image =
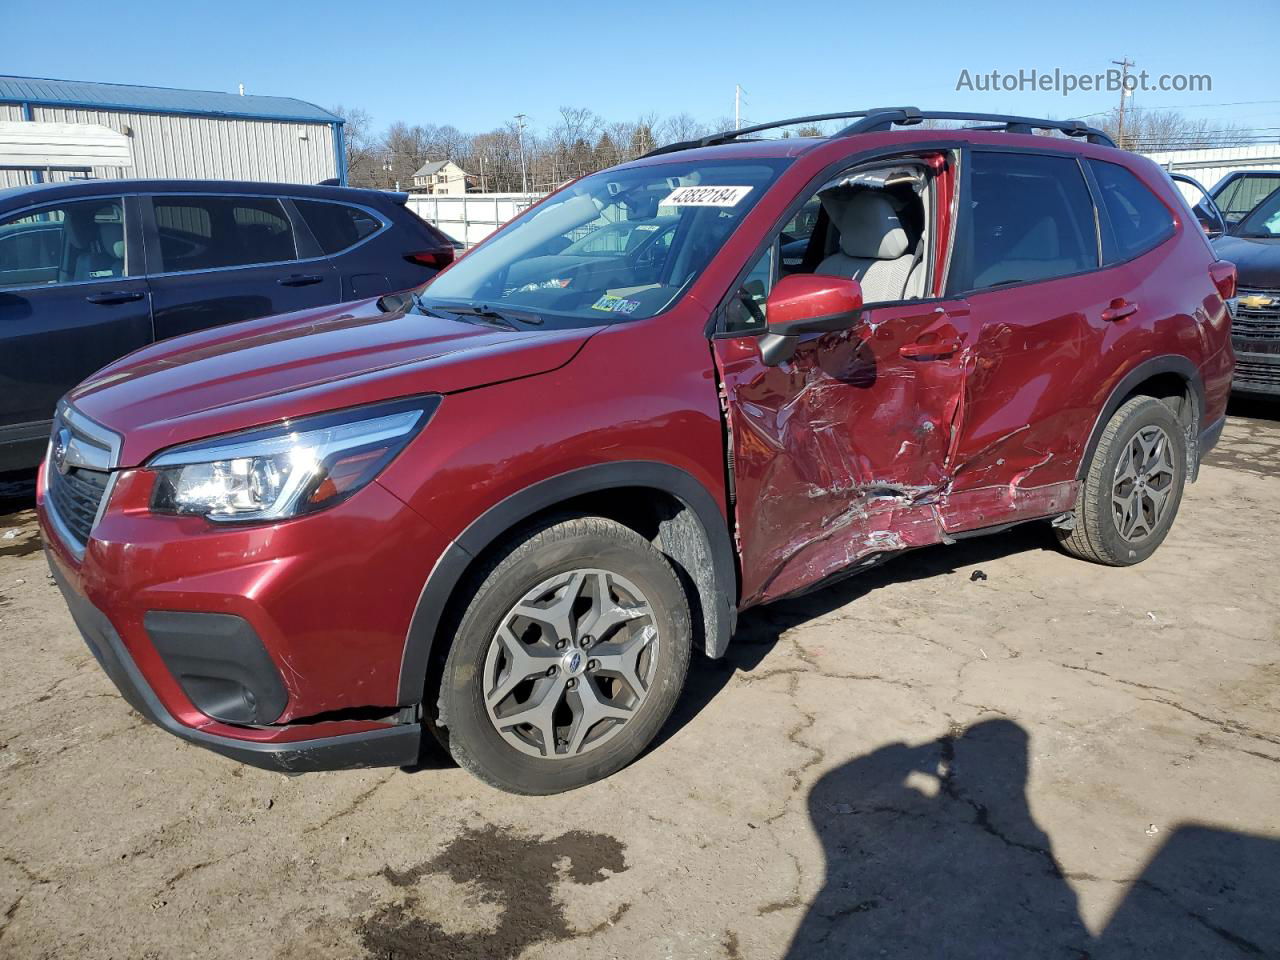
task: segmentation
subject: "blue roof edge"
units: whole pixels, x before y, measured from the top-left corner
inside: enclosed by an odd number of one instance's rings
[[[291,102],[310,108],[317,113],[260,112],[193,106],[173,106],[143,105],[124,101],[98,100],[19,95],[3,90],[3,80],[31,81],[41,83],[77,85],[96,87],[134,87],[138,89],[217,96],[238,99],[238,95],[223,91],[194,90],[133,84],[103,83],[10,75],[0,75],[0,103],[7,103],[122,111],[139,113],[221,117],[237,119],[324,124],[345,124],[345,119],[311,102],[289,97],[259,97],[251,94],[244,98]]]

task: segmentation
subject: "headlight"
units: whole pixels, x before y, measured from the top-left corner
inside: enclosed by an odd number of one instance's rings
[[[158,474],[150,506],[155,512],[202,515],[213,521],[258,521],[282,519],[307,513],[340,501],[370,482],[427,422],[440,400],[434,395],[299,419],[279,425],[186,445],[163,452],[146,465]]]

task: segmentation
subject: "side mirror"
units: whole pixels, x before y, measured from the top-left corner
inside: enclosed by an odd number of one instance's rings
[[[796,274],[782,278],[775,284],[766,301],[767,332],[759,341],[763,360],[768,365],[775,365],[790,359],[794,354],[800,334],[830,332],[849,328],[859,320],[863,304],[863,293],[858,280],[805,274]]]
[[[1200,226],[1205,234],[1210,239],[1215,239],[1223,235],[1225,231],[1224,224],[1220,221],[1214,221],[1210,216],[1200,220]]]

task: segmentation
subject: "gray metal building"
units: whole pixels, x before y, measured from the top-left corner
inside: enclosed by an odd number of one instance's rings
[[[92,176],[103,178],[140,177],[157,178],[233,179],[309,183],[335,178],[346,183],[343,119],[313,104],[291,98],[9,76],[0,76],[0,120],[98,124],[125,134],[131,142],[132,167],[92,169]],[[68,172],[0,169],[0,187],[70,177]]]

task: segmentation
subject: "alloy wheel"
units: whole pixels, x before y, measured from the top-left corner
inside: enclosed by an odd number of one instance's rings
[[[656,670],[660,639],[650,603],[633,583],[613,572],[597,569],[580,569],[550,577],[531,589],[506,613],[490,643],[483,666],[482,687],[487,713],[497,732],[509,745],[530,756],[554,759],[574,757],[593,750],[614,737],[638,711],[649,694]]]
[[[1141,428],[1126,446],[1117,465],[1113,485],[1112,506],[1116,529],[1124,540],[1132,542],[1153,534],[1165,512],[1175,480],[1170,438],[1161,426],[1150,425]]]

